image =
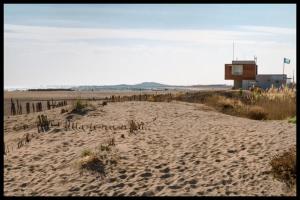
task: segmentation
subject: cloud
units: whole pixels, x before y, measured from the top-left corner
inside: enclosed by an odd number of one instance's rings
[[[4,29],[4,81],[5,85],[51,85],[64,84],[68,85],[77,84],[105,84],[136,83],[144,81],[153,81],[171,84],[205,84],[224,83],[231,84],[232,81],[224,81],[224,64],[230,62],[232,58],[232,40],[236,40],[236,56],[240,59],[252,59],[255,54],[258,58],[259,64],[259,73],[278,73],[282,71],[282,57],[290,57],[292,62],[285,70],[295,68],[296,58],[296,44],[292,42],[296,36],[292,34],[290,29],[283,34],[283,29],[274,27],[268,32],[265,27],[238,27],[233,30],[187,29],[168,30],[158,29],[116,29],[52,27],[28,26],[5,24]]]
[[[280,27],[262,26],[240,26],[240,27],[242,30],[258,32],[262,33],[266,33],[274,35],[276,34],[291,35],[296,35],[296,29],[294,28],[286,28]]]
[[[295,30],[286,28],[270,27],[247,26],[243,26],[236,30],[220,30],[198,29],[183,29],[173,30],[151,29],[114,29],[92,28],[73,28],[53,27],[31,26],[17,25],[5,24],[4,28],[5,32],[4,35],[5,39],[17,39],[38,41],[45,42],[65,42],[70,41],[77,42],[91,40],[95,40],[120,39],[127,40],[131,39],[148,40],[167,42],[174,42],[198,45],[205,44],[229,44],[234,40],[244,44],[260,42],[265,44],[272,43],[276,43],[276,37],[282,37],[282,34],[296,34]]]

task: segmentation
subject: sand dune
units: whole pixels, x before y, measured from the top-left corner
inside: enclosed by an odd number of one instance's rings
[[[197,196],[250,195],[268,196],[279,195],[295,195],[295,192],[289,192],[283,183],[273,179],[268,164],[271,156],[284,150],[291,146],[296,144],[296,124],[290,124],[285,121],[258,121],[221,114],[203,105],[180,102],[165,103],[161,102],[132,102],[110,103],[106,106],[100,106],[101,102],[94,102],[95,109],[82,116],[68,113],[60,114],[61,107],[44,112],[50,118],[63,123],[67,117],[79,125],[97,125],[96,131],[87,129],[65,130],[62,125],[58,127],[52,127],[49,132],[37,134],[37,129],[34,124],[38,113],[27,115],[4,117],[4,140],[10,152],[4,156],[4,196],[14,195],[18,196],[43,195],[47,196],[62,195],[86,196],[111,195]],[[74,164],[80,157],[82,151],[88,148],[93,149],[113,135],[119,157],[117,165],[111,171],[107,171],[104,178],[88,172],[81,174]],[[107,130],[97,127],[102,125],[113,126],[127,125],[130,119],[145,123],[144,129],[138,130],[136,134],[129,134],[129,131],[118,128]],[[31,141],[18,149],[16,140],[26,133],[35,135]],[[17,130],[16,125],[27,124],[30,128]]]

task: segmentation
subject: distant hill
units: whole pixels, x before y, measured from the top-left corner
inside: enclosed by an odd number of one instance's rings
[[[232,87],[224,84],[206,85],[199,85],[185,86],[173,85],[169,85],[153,82],[142,82],[142,83],[130,85],[129,84],[109,85],[105,85],[99,86],[95,85],[91,86],[80,86],[72,87],[71,89],[82,91],[90,91],[109,90],[161,90],[174,89],[179,88],[177,89],[190,88],[228,88]]]
[[[154,82],[144,82],[142,83],[133,85],[133,87],[144,88],[159,88],[164,87],[162,88],[169,87],[171,86],[167,85],[166,85]]]
[[[28,89],[28,91],[74,91],[74,89],[70,89],[58,88],[48,88],[46,89]]]
[[[73,87],[72,89],[84,91],[85,90],[95,90],[93,91],[102,90],[145,90],[161,88],[166,88],[170,86],[154,82],[144,82],[142,83],[130,85],[128,84],[111,85],[97,86],[83,86]]]

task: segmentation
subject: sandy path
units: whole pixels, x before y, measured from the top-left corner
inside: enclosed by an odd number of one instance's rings
[[[109,103],[106,107],[97,106],[96,110],[90,112],[84,116],[72,119],[79,124],[102,124],[119,126],[131,119],[146,123],[144,130],[139,130],[136,135],[129,135],[128,130],[111,130],[97,129],[92,131],[74,130],[66,131],[61,127],[55,132],[40,134],[29,143],[19,149],[15,148],[5,158],[4,165],[4,195],[139,195],[218,195],[296,195],[286,191],[283,183],[273,180],[268,163],[271,156],[286,149],[292,145],[296,144],[296,126],[285,121],[258,121],[230,116],[215,112],[200,104],[193,104],[181,102],[164,103],[148,102],[125,102],[121,103]],[[87,148],[94,148],[108,137],[114,135],[120,158],[116,168],[111,172],[107,172],[106,178],[102,179],[98,176],[87,173],[80,175],[79,171],[71,164],[79,159],[82,151]],[[14,144],[14,140],[26,132],[35,133],[37,128],[15,131],[11,128],[17,123],[33,123],[36,117],[36,113],[24,116],[5,117],[5,142]],[[59,113],[60,108],[47,111],[48,116],[57,120],[62,120],[67,116]],[[121,138],[121,134],[125,134],[125,138]]]

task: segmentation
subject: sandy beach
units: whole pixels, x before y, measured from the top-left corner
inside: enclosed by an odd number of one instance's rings
[[[284,183],[275,180],[270,172],[271,167],[269,163],[272,156],[283,151],[296,144],[296,125],[283,121],[272,120],[266,121],[260,121],[226,115],[202,104],[197,104],[173,101],[168,103],[162,102],[109,102],[107,106],[102,106],[101,102],[94,101],[89,112],[83,115],[66,113],[61,114],[61,107],[39,113],[34,113],[12,116],[4,116],[4,140],[9,152],[4,156],[4,196],[96,196],[103,195],[111,196],[115,195],[184,196],[280,196],[296,196],[295,192],[288,191]],[[80,158],[83,150],[95,148],[111,137],[115,138],[115,147],[118,157],[118,163],[110,170],[106,171],[104,177],[89,172],[81,173],[74,165]],[[52,127],[46,132],[37,133],[35,122],[38,114],[46,114],[49,119],[60,122],[60,126]],[[118,128],[122,125],[128,125],[129,119],[144,123],[144,127],[133,134],[129,134],[129,130]],[[96,127],[83,129],[75,128],[67,130],[62,125],[68,119],[79,126]],[[31,141],[17,149],[17,141],[27,133],[32,135]],[[21,128],[24,124],[29,125],[25,130]],[[63,107],[70,110],[70,105]],[[105,130],[104,125],[110,127]]]

